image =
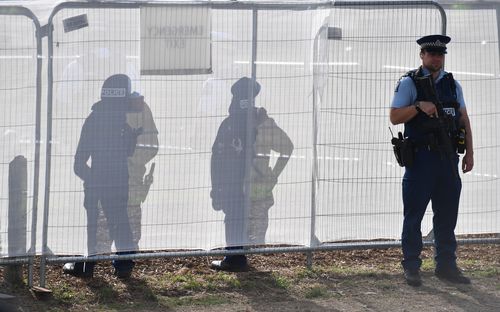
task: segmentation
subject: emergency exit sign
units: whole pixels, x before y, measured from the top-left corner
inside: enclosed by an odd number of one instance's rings
[[[141,8],[141,75],[171,75],[204,74],[211,73],[211,12],[209,8],[201,7],[177,6],[171,7],[147,6]]]

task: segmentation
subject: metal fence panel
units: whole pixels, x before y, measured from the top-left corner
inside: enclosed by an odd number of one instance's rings
[[[213,209],[210,197],[211,186],[210,165],[213,143],[219,126],[227,114],[232,95],[231,88],[241,77],[252,77],[252,47],[257,47],[256,78],[261,87],[255,105],[266,109],[268,114],[290,138],[294,147],[293,153],[274,190],[274,206],[270,208],[267,236],[258,243],[283,243],[305,245],[310,243],[312,142],[313,134],[312,119],[313,61],[312,48],[318,31],[328,14],[327,10],[258,11],[258,23],[254,24],[255,12],[248,10],[212,10],[212,74],[200,75],[150,76],[140,75],[140,8],[65,8],[53,16],[53,93],[51,115],[52,126],[51,133],[53,143],[50,152],[50,195],[47,240],[49,249],[55,253],[77,254],[86,253],[86,230],[99,231],[100,224],[87,229],[82,183],[73,173],[73,159],[83,123],[90,111],[92,104],[99,100],[102,84],[111,74],[126,73],[132,80],[132,88],[145,96],[158,130],[159,150],[154,159],[146,165],[148,170],[155,161],[155,178],[146,200],[142,205],[140,250],[176,249],[183,248],[207,249],[226,245],[224,213]],[[89,27],[65,33],[62,26],[63,20],[83,14],[87,14]],[[111,243],[103,241],[96,253],[109,252]],[[229,243],[233,245],[243,245],[251,243],[246,237]],[[252,25],[256,25],[257,42],[252,31]],[[270,156],[273,163],[278,156],[274,154]]]
[[[359,7],[348,7],[332,10],[331,25],[342,29],[342,39],[329,41],[330,58],[329,79],[325,102],[319,109],[318,153],[319,175],[317,221],[317,235],[320,241],[356,240],[361,239],[399,239],[402,218],[401,181],[404,171],[395,161],[390,143],[389,121],[388,112],[397,81],[405,72],[419,65],[418,48],[414,40],[426,34],[442,32],[446,22],[437,8],[428,4],[412,7],[379,7],[368,5]],[[429,232],[429,224],[426,219],[423,223],[423,232]],[[395,132],[403,127],[395,127]]]
[[[343,39],[333,41],[330,50],[335,66],[331,71],[327,105],[320,109],[319,156],[319,207],[317,223],[318,236],[321,241],[362,239],[399,238],[402,217],[401,180],[404,170],[397,166],[391,151],[388,115],[388,109],[397,80],[407,71],[419,65],[418,48],[415,44],[415,39],[425,34],[440,32],[442,22],[438,11],[431,7],[413,9],[369,10],[350,16],[349,10],[339,11],[332,23],[343,28]],[[472,172],[462,176],[463,187],[456,233],[464,234],[499,233],[498,182],[498,136],[493,129],[498,120],[498,107],[494,104],[498,94],[498,32],[497,5],[469,4],[465,6],[457,5],[448,6],[446,32],[452,38],[446,63],[446,70],[452,72],[463,88],[467,107],[473,125],[476,166]],[[432,211],[430,203],[421,227],[424,235],[432,230]],[[397,132],[402,127],[394,127]]]
[[[403,172],[395,163],[390,149],[387,112],[396,81],[403,73],[419,64],[418,53],[414,40],[423,34],[443,32],[443,14],[429,1],[406,3],[396,1],[378,6],[370,2],[298,4],[213,3],[167,4],[171,8],[186,8],[187,15],[201,7],[211,7],[211,69],[200,75],[141,75],[141,7],[151,6],[145,3],[67,3],[58,8],[51,19],[53,31],[49,36],[47,137],[51,140],[47,148],[47,176],[42,188],[46,188],[43,240],[44,254],[105,254],[113,250],[209,249],[228,245],[279,244],[312,246],[331,241],[399,238],[402,210],[400,181]],[[133,90],[143,95],[152,114],[129,114],[127,122],[137,128],[152,118],[155,124],[148,131],[158,130],[158,144],[152,139],[139,142],[140,148],[159,151],[141,167],[141,181],[155,162],[154,181],[144,201],[129,206],[132,244],[125,248],[113,246],[105,216],[89,227],[82,182],[73,172],[74,158],[84,122],[101,96],[101,88],[106,78],[119,72],[131,77]],[[457,233],[499,233],[498,184],[498,136],[495,130],[499,115],[496,105],[499,62],[497,8],[492,5],[476,11],[467,6],[448,10],[449,22],[447,33],[453,38],[446,66],[462,84],[473,126],[476,152],[476,167],[473,173],[462,176],[464,185]],[[239,104],[261,106],[293,143],[293,152],[272,193],[273,203],[260,202],[268,214],[253,216],[249,192],[237,202],[244,212],[233,216],[214,210],[210,194],[212,189],[211,162],[217,131],[228,114],[234,84],[244,76],[261,84],[256,100]],[[38,28],[14,16],[2,17],[1,91],[6,103],[17,103],[13,106],[4,105],[2,138],[4,142],[2,175],[6,180],[8,163],[17,154],[28,157],[28,229],[36,228],[37,207],[40,92],[41,46]],[[7,199],[2,197],[0,235],[2,257],[6,255]],[[88,26],[66,32],[63,25],[68,18],[83,15],[88,19]],[[230,232],[248,232],[253,219],[261,221],[256,228],[261,235],[256,240],[240,235],[235,241]],[[87,244],[88,231],[97,233],[98,247],[90,253]],[[341,38],[327,40],[327,25],[342,29]],[[257,156],[270,157],[272,166],[279,158],[279,152],[266,151]],[[430,208],[423,222],[423,232],[430,231],[432,213]],[[34,248],[36,232],[31,230],[26,248]],[[269,181],[244,186],[262,190]],[[228,219],[239,219],[232,229],[226,227]],[[8,183],[2,181],[2,194],[7,194]],[[243,147],[233,140],[232,147],[236,150]],[[247,162],[246,173],[253,172]],[[277,141],[286,145],[282,135]],[[159,58],[170,57],[160,52]]]
[[[48,245],[52,252],[78,254],[85,250],[86,231],[98,231],[103,224],[88,228],[83,207],[84,198],[81,182],[72,172],[73,158],[82,125],[92,103],[99,99],[101,84],[112,74],[125,73],[132,78],[132,88],[144,95],[151,109],[158,130],[159,151],[153,161],[157,166],[154,183],[139,215],[140,250],[175,249],[208,249],[228,244],[244,245],[253,243],[246,237],[229,242],[227,223],[229,216],[211,208],[210,159],[217,129],[225,117],[231,98],[231,87],[241,76],[255,77],[262,87],[254,105],[266,108],[269,114],[291,139],[295,149],[274,191],[274,206],[269,210],[266,235],[259,243],[314,245],[320,242],[359,239],[399,238],[401,220],[400,183],[402,171],[395,163],[390,150],[387,112],[395,82],[405,71],[419,64],[415,39],[425,34],[443,32],[445,25],[442,13],[429,2],[415,2],[408,6],[374,6],[370,3],[360,6],[339,5],[332,10],[262,10],[253,12],[247,7],[231,10],[215,10],[211,12],[213,73],[204,75],[148,76],[140,74],[140,7],[78,8],[74,5],[57,13],[53,20],[53,84],[52,135]],[[471,194],[487,201],[484,212],[478,212],[477,220],[459,224],[462,232],[480,233],[497,231],[483,219],[497,215],[495,193],[486,191],[487,197],[481,195],[472,188]],[[65,33],[61,24],[66,18],[87,14],[89,27]],[[324,23],[343,29],[341,39],[326,42]],[[242,220],[237,227],[246,232],[250,220],[247,207],[246,214],[231,217]],[[481,210],[466,205],[471,201],[466,192],[462,213],[466,215]],[[111,241],[108,237],[95,253],[109,253]],[[423,225],[423,232],[431,231],[430,208]],[[485,177],[495,177],[493,167]],[[463,180],[466,184],[472,176],[466,175]]]
[[[500,119],[500,110],[497,104],[500,97],[500,83],[498,74],[500,70],[499,57],[500,53],[498,34],[500,6],[498,2],[494,7],[464,7],[460,9],[448,10],[449,28],[449,34],[453,39],[454,44],[446,62],[446,67],[462,85],[469,115],[473,126],[475,166],[472,172],[462,176],[462,192],[457,229],[457,233],[468,234],[500,233],[500,223],[499,191],[500,183],[500,161],[499,154],[500,138],[496,129]]]
[[[40,26],[35,16],[28,9],[8,6],[0,8],[0,95],[2,102],[0,109],[0,143],[2,147],[0,155],[0,257],[11,257],[24,256],[35,253],[38,187],[39,150],[40,132],[41,59],[39,58],[41,46],[39,34]],[[22,199],[19,205],[9,213],[9,165],[17,156],[22,156],[27,160],[25,177],[16,177],[26,183],[26,191],[22,185]],[[13,218],[15,213],[19,219],[8,221]],[[11,207],[15,199],[11,197]],[[16,239],[13,234],[22,236]],[[26,233],[19,233],[20,229]]]

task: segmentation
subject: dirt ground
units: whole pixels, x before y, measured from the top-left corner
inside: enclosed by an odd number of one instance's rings
[[[138,261],[132,277],[127,280],[120,280],[113,276],[111,263],[99,263],[93,279],[80,279],[62,274],[61,265],[48,266],[47,287],[52,290],[52,294],[41,299],[23,285],[15,287],[4,283],[0,285],[0,293],[16,296],[12,299],[0,299],[0,311],[210,311],[420,311],[500,311],[500,245],[467,245],[458,247],[459,265],[472,280],[472,285],[453,285],[437,279],[433,274],[432,249],[426,248],[423,255],[423,286],[418,288],[409,287],[403,280],[399,263],[401,256],[400,250],[395,248],[387,249],[320,252],[314,254],[312,269],[306,269],[306,256],[302,254],[250,255],[251,268],[249,272],[234,273],[216,272],[207,267],[212,259],[208,257],[144,260]],[[5,269],[0,269],[1,276]]]

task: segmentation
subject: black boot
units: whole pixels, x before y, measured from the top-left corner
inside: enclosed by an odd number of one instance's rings
[[[436,268],[435,270],[435,274],[438,278],[452,283],[459,284],[469,284],[471,283],[470,279],[463,275],[461,271],[458,267],[454,266],[455,267],[448,267]]]
[[[87,278],[92,278],[94,269],[95,263],[91,262],[71,262],[69,263],[65,263],[63,267],[63,273],[71,275],[76,277]]]
[[[211,266],[212,269],[226,271],[236,272],[240,272],[247,271],[248,269],[248,264],[247,259],[245,255],[235,255],[233,256],[227,256],[222,260],[220,260],[212,261]]]
[[[404,269],[404,276],[406,281],[408,285],[416,287],[418,287],[422,285],[422,282],[419,269]]]

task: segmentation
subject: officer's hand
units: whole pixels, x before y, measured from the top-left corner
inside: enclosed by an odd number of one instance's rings
[[[462,169],[463,173],[466,173],[472,170],[474,165],[474,161],[473,154],[469,153],[466,153],[463,158],[462,161]]]
[[[222,210],[223,206],[223,203],[221,199],[221,195],[218,191],[213,189],[210,193],[210,197],[212,198],[212,206],[214,210],[218,211]]]
[[[222,203],[218,201],[214,200],[212,200],[212,206],[215,211],[221,211],[223,207]]]
[[[421,110],[430,117],[437,117],[437,111],[436,107],[432,102],[426,101],[419,101],[419,105]]]
[[[153,183],[154,179],[154,178],[152,174],[147,174],[144,178],[144,185],[150,186]]]

